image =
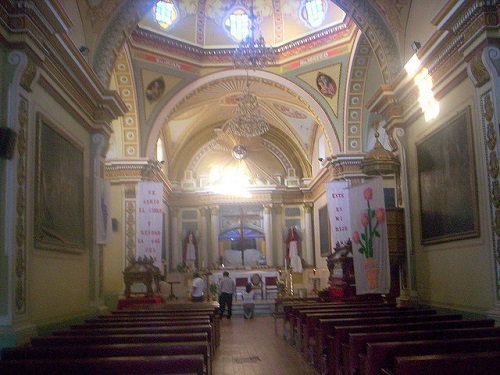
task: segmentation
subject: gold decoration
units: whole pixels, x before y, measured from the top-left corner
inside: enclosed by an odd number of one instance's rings
[[[496,132],[494,128],[493,124],[490,120],[487,125],[486,136],[486,143],[489,150],[491,151],[495,148],[497,140],[496,136]]]
[[[471,61],[470,66],[470,71],[475,81],[475,85],[476,87],[480,87],[490,80],[490,77],[486,68],[483,63],[481,58],[481,54],[477,54]]]
[[[16,225],[16,255],[15,264],[16,282],[15,295],[16,311],[19,315],[25,312],[25,306],[26,264],[25,260],[26,246],[26,170],[27,166],[26,153],[26,131],[29,118],[28,102],[24,97],[19,97],[18,117],[17,115],[19,125],[18,134],[18,144],[17,151],[18,155],[16,175],[17,184],[16,207],[17,220]]]
[[[492,200],[495,207],[498,208],[500,207],[500,185],[497,179],[492,182],[491,192]]]
[[[36,66],[34,62],[30,59],[28,59],[28,62],[21,77],[20,84],[26,91],[31,92],[31,86],[36,75]]]
[[[493,118],[493,112],[494,114],[491,98],[489,95],[486,95],[484,101],[484,111],[485,119],[489,122],[491,122]]]
[[[495,150],[494,152],[493,150],[490,154],[488,171],[491,178],[496,179],[498,175],[499,169],[498,161]]]
[[[385,149],[379,140],[379,134],[377,128],[379,123],[374,124],[375,130],[375,138],[376,140],[373,149],[366,154],[361,163],[361,168],[364,173],[368,175],[378,175],[393,174],[398,172],[400,165],[399,161],[392,152]]]

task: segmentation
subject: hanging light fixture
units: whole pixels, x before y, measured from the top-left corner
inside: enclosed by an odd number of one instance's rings
[[[224,124],[223,129],[226,133],[233,134],[242,137],[255,137],[263,134],[269,131],[269,126],[263,116],[256,96],[250,92],[250,87],[248,75],[248,70],[262,69],[275,61],[275,53],[273,47],[266,47],[264,38],[261,35],[256,41],[254,37],[256,21],[253,10],[253,0],[250,6],[250,33],[243,39],[235,50],[233,57],[233,63],[235,68],[246,69],[246,85],[237,106],[234,117],[230,119]]]
[[[224,132],[242,137],[253,137],[261,135],[269,131],[269,126],[263,116],[256,96],[250,92],[249,86],[248,75],[247,75],[245,88],[243,94],[239,100],[234,116],[225,123],[223,127]]]
[[[248,35],[241,40],[233,55],[233,64],[235,68],[250,70],[262,69],[269,65],[273,64],[275,61],[275,52],[273,47],[267,47],[264,39],[261,34],[259,38],[255,39],[256,17],[254,16],[253,5],[253,1],[251,1],[250,8],[250,14],[249,18],[250,24],[250,29]]]

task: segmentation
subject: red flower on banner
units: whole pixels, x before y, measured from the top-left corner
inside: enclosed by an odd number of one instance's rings
[[[385,220],[385,208],[379,208],[375,210],[371,209],[370,205],[370,201],[373,197],[373,189],[368,187],[364,190],[363,195],[367,203],[367,210],[361,214],[360,221],[364,228],[364,233],[359,234],[358,232],[353,232],[353,241],[360,244],[359,252],[365,255],[366,258],[373,258],[373,243],[375,238],[380,238],[380,234],[378,228],[379,223],[383,223]]]

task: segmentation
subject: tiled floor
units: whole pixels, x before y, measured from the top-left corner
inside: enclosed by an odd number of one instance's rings
[[[257,317],[251,320],[245,320],[241,317],[233,317],[230,321],[225,318],[221,321],[221,344],[217,351],[213,365],[213,375],[318,375],[316,371],[309,366],[297,351],[283,340],[282,336],[274,336],[273,317]],[[281,323],[278,331],[281,333]]]

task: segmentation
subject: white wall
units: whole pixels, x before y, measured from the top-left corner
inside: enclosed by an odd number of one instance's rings
[[[490,242],[491,233],[489,229],[489,211],[487,195],[488,189],[485,185],[486,178],[485,161],[481,151],[485,148],[481,145],[482,135],[478,113],[474,99],[474,87],[469,79],[465,79],[462,83],[440,100],[441,113],[435,120],[426,124],[423,115],[407,129],[409,169],[410,193],[413,245],[415,253],[417,288],[420,300],[431,304],[477,312],[489,310],[493,299],[493,277],[490,260],[491,253]],[[471,106],[479,207],[480,229],[480,237],[425,246],[420,243],[421,234],[419,190],[415,144],[444,124],[468,106]]]

